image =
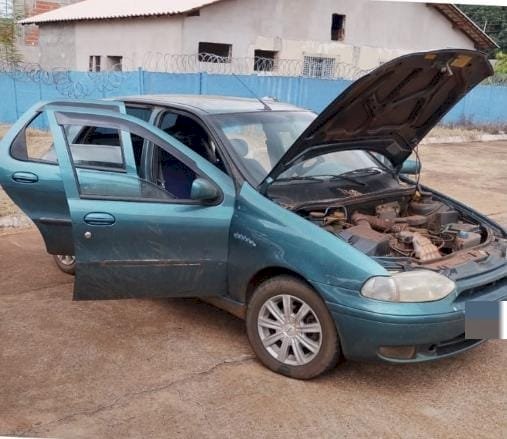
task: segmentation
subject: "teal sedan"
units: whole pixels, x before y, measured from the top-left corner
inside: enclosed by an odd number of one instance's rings
[[[420,184],[420,162],[410,159],[420,141],[465,94],[493,72],[486,56],[473,50],[445,50],[406,55],[387,63],[355,82],[319,115],[272,99],[171,95],[127,97],[102,101],[62,101],[39,103],[25,113],[4,138],[0,146],[0,184],[16,204],[32,219],[43,237],[48,251],[64,271],[75,274],[74,300],[140,298],[199,297],[245,319],[249,342],[262,363],[276,372],[299,379],[310,379],[332,368],[342,359],[407,363],[437,359],[460,353],[483,342],[465,339],[465,303],[472,300],[499,301],[507,297],[507,234],[500,226],[466,206]]]

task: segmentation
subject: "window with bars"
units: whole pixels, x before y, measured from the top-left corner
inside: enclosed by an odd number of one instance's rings
[[[89,57],[89,72],[100,72],[101,70],[101,56],[97,56],[93,55]]]
[[[307,77],[322,78],[332,78],[334,75],[335,65],[336,61],[335,58],[320,57],[314,56],[304,56],[303,72],[303,76]]]

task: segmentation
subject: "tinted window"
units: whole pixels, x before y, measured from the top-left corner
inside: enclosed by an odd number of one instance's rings
[[[127,114],[140,119],[146,122],[149,122],[151,116],[152,110],[151,108],[139,107],[127,106],[126,109]]]

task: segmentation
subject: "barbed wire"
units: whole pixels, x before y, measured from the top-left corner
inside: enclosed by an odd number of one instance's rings
[[[202,53],[187,55],[178,55],[150,52],[143,57],[141,64],[144,70],[171,73],[195,73],[204,72],[212,74],[230,74],[247,75],[252,73],[273,76],[282,76],[309,77],[327,79],[345,79],[354,80],[366,74],[368,70],[361,69],[354,65],[343,62],[331,57],[304,57],[304,59],[285,59],[254,57],[226,57],[208,53]],[[124,65],[128,67],[129,61],[124,59]]]
[[[55,68],[51,70],[42,69],[39,64],[25,63],[0,63],[0,72],[4,72],[17,81],[22,82],[32,82],[46,86],[53,87],[63,96],[74,99],[80,99],[99,94],[104,95],[114,92],[120,89],[125,79],[124,73],[120,71],[88,72],[75,72],[62,68]]]
[[[203,53],[192,55],[176,55],[150,52],[145,54],[139,67],[131,59],[124,57],[120,63],[109,66],[107,70],[102,70],[98,72],[73,72],[68,69],[59,67],[45,70],[40,64],[0,61],[0,72],[4,72],[17,81],[24,82],[32,82],[47,86],[53,86],[63,96],[75,99],[84,98],[99,94],[113,93],[120,90],[122,85],[127,78],[129,72],[136,71],[140,68],[148,72],[179,73],[203,73],[229,75],[233,74],[244,75],[255,74],[268,76],[298,76],[328,79],[356,79],[367,72],[356,67],[336,60],[332,58],[319,58],[311,57],[304,60],[277,59],[256,57],[252,58],[243,58],[221,57],[213,54]],[[6,59],[0,53],[0,59]]]
[[[300,77],[310,78],[356,80],[369,71],[341,62],[333,58],[319,57],[306,57],[302,60],[264,58],[260,57],[242,58],[222,57],[207,53],[191,55],[176,55],[157,53],[148,53],[143,57],[141,66],[137,66],[131,59],[123,58],[121,63],[112,65],[99,72],[77,72],[64,68],[43,69],[39,64],[2,61],[2,53],[0,53],[0,71],[20,82],[33,82],[42,86],[53,87],[63,96],[74,99],[81,99],[93,96],[105,96],[121,92],[122,85],[132,73],[140,68],[148,72],[179,73],[202,73],[228,75],[247,75],[256,74],[261,76]],[[507,86],[507,75],[498,74],[486,80],[484,84]]]

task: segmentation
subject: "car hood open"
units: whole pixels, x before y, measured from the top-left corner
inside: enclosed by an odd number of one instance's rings
[[[379,153],[388,158],[395,168],[400,168],[402,164],[411,154],[414,148],[454,105],[474,87],[494,72],[485,54],[476,51],[456,49],[408,54],[388,62],[356,81],[334,100],[312,123],[286,152],[272,170],[264,182],[272,181],[294,164],[327,153],[343,150],[367,150]]]

